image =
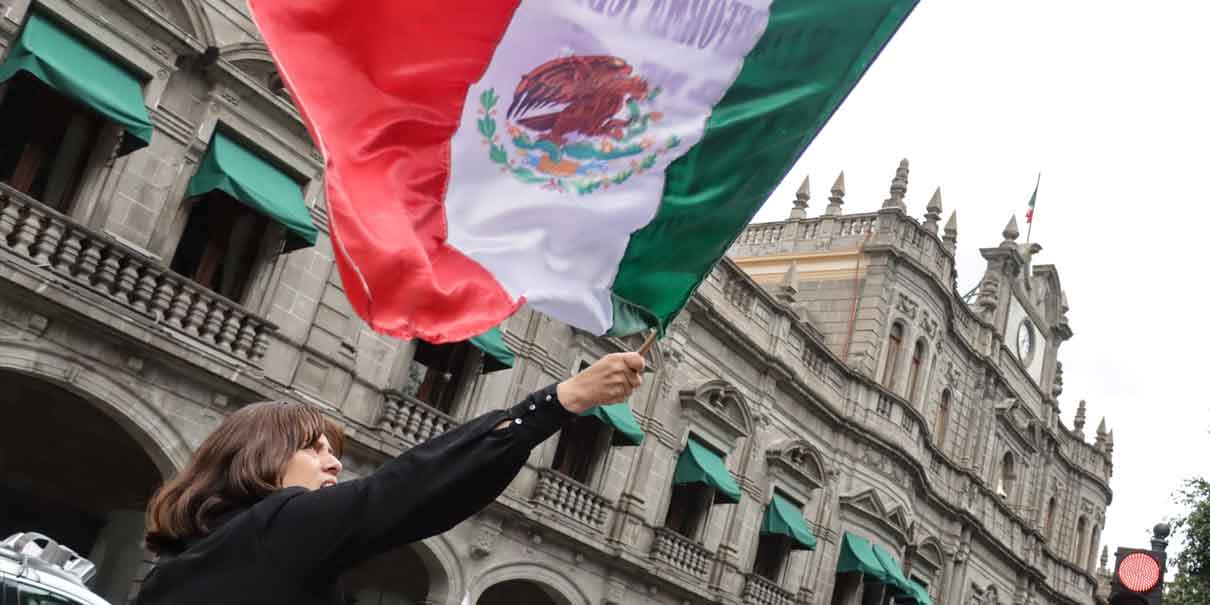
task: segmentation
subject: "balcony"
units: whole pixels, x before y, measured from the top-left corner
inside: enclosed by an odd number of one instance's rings
[[[655,538],[651,554],[652,558],[699,578],[705,577],[713,560],[713,554],[708,551],[701,545],[671,530],[661,527],[654,530]]]
[[[796,605],[796,599],[794,594],[782,588],[776,583],[756,574],[747,574],[742,599],[745,604],[758,605]]]
[[[74,289],[84,289],[119,307],[122,314],[129,315],[150,325],[159,324],[183,339],[202,345],[258,367],[269,345],[269,337],[277,328],[236,303],[197,285],[188,279],[167,269],[156,261],[108,236],[75,223],[72,219],[5,185],[0,184],[0,248],[26,261],[28,269],[57,277]]]
[[[534,503],[557,512],[596,530],[603,528],[611,506],[609,501],[595,493],[586,486],[553,469],[544,469],[539,472],[538,480],[532,499]]]
[[[385,403],[379,422],[379,429],[411,446],[424,442],[447,431],[458,424],[452,417],[402,392],[390,390],[385,392]]]

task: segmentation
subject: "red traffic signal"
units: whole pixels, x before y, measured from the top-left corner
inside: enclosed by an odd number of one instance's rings
[[[1133,552],[1122,558],[1118,565],[1116,574],[1118,582],[1124,587],[1132,592],[1139,593],[1146,593],[1152,590],[1158,583],[1161,578],[1161,571],[1160,564],[1149,552]]]
[[[1161,605],[1163,594],[1163,576],[1166,556],[1163,551],[1123,548],[1119,548],[1116,554],[1116,561],[1109,600],[1110,605]]]

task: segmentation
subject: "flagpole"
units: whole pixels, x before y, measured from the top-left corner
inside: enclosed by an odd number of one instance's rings
[[[639,355],[645,358],[655,342],[658,333],[658,329],[653,329],[644,341],[637,351]]]
[[[1035,213],[1035,206],[1031,205],[1029,218],[1028,222],[1026,244],[1030,244],[1032,231],[1033,218]],[[1036,204],[1036,196],[1040,183],[1040,171],[1038,175],[1033,196],[1030,201]]]

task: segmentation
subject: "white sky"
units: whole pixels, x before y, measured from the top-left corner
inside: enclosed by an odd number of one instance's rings
[[[813,182],[809,216],[821,214],[834,178],[843,168],[847,186],[845,213],[875,210],[886,196],[898,160],[910,159],[909,213],[920,218],[935,187],[941,186],[946,213],[958,209],[959,285],[964,293],[977,283],[985,266],[977,248],[997,245],[1009,217],[1016,212],[1024,239],[1024,212],[1038,172],[1043,173],[1032,240],[1044,246],[1035,263],[1056,265],[1071,306],[1069,318],[1076,335],[1060,349],[1065,386],[1061,402],[1064,421],[1069,428],[1079,399],[1088,400],[1087,438],[1091,440],[1102,415],[1115,431],[1114,496],[1102,542],[1110,547],[1147,546],[1152,525],[1179,511],[1170,496],[1185,476],[1210,474],[1210,399],[1204,389],[1210,334],[1206,317],[1206,245],[1210,240],[1210,43],[1210,3],[1193,0],[1159,0],[1145,5],[1085,0],[923,0],[882,55],[758,215],[757,222],[786,219],[796,187],[807,173]]]

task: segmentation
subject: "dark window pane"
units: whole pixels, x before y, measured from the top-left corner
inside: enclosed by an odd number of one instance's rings
[[[66,97],[26,73],[20,73],[0,88],[0,180],[60,211],[66,211],[74,198],[89,155],[96,145],[96,138],[103,120],[91,110]]]
[[[264,217],[224,193],[211,192],[195,200],[171,265],[174,271],[219,294],[236,302],[242,302],[246,295],[251,276],[266,233],[268,222]]]

